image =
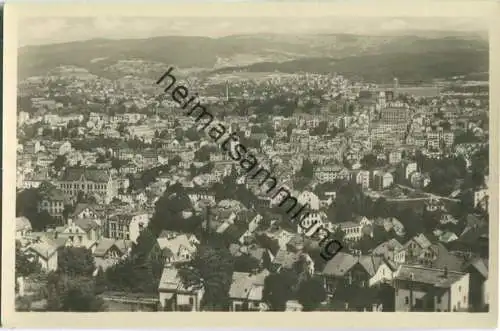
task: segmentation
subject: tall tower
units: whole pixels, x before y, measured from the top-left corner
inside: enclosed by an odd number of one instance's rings
[[[226,81],[225,86],[225,91],[226,101],[229,101],[229,85],[228,81]]]
[[[393,91],[394,97],[397,97],[398,90],[399,86],[399,82],[397,77],[396,76],[393,80]]]

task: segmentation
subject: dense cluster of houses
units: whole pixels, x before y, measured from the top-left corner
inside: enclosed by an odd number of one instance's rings
[[[58,247],[84,247],[92,252],[97,266],[106,269],[127,257],[142,230],[148,226],[156,203],[170,184],[180,183],[187,192],[194,211],[202,213],[206,204],[213,206],[210,224],[211,230],[229,239],[232,256],[249,255],[261,262],[261,268],[250,273],[234,272],[229,293],[231,310],[268,310],[262,294],[265,278],[269,273],[292,267],[299,258],[307,261],[309,274],[321,277],[329,297],[350,289],[367,299],[360,304],[363,309],[406,311],[411,310],[462,311],[472,308],[481,309],[488,304],[488,260],[471,255],[467,247],[469,240],[484,239],[484,223],[471,214],[466,227],[457,232],[441,229],[441,225],[458,223],[433,195],[422,195],[429,209],[438,209],[442,216],[431,240],[422,234],[406,240],[404,224],[395,217],[372,218],[361,215],[346,223],[329,219],[326,211],[336,200],[336,189],[314,190],[325,184],[341,182],[358,184],[367,195],[385,196],[402,189],[413,191],[429,186],[431,179],[411,158],[417,148],[428,157],[461,156],[469,163],[471,155],[485,144],[479,143],[454,143],[455,136],[462,131],[471,132],[479,140],[488,133],[473,116],[486,111],[483,100],[471,96],[464,107],[456,96],[426,98],[426,102],[401,100],[397,87],[383,89],[347,81],[339,76],[306,75],[286,80],[273,78],[267,84],[276,85],[275,92],[298,93],[306,86],[324,91],[316,97],[303,95],[302,105],[313,105],[318,111],[314,113],[301,112],[292,116],[269,115],[264,122],[259,122],[259,117],[230,114],[224,117],[226,124],[237,128],[258,153],[261,164],[268,164],[301,203],[309,203],[311,212],[304,221],[307,231],[300,227],[293,231],[282,228],[279,218],[259,213],[236,200],[226,199],[218,201],[212,187],[231,174],[235,162],[205,139],[193,140],[184,137],[195,122],[192,118],[175,115],[175,104],[155,98],[150,80],[125,78],[114,81],[98,77],[78,68],[64,67],[44,77],[33,77],[20,84],[20,96],[29,96],[29,109],[20,109],[18,119],[19,137],[27,136],[28,128],[36,128],[31,139],[21,139],[18,145],[17,191],[38,189],[40,196],[36,210],[49,213],[55,222],[41,231],[32,231],[30,220],[21,215],[16,220],[16,239],[22,243],[23,250],[36,258],[47,271],[57,269]],[[157,244],[166,254],[165,266],[158,289],[158,301],[164,310],[199,310],[204,291],[203,287],[186,287],[180,280],[176,264],[190,261],[196,253],[200,239],[193,234],[164,231],[157,237]],[[372,248],[367,253],[351,250],[341,252],[319,269],[305,248],[306,240],[320,225],[334,232],[341,229],[346,242],[358,242],[366,235],[373,236],[375,227],[386,232],[393,231],[397,236]],[[233,86],[253,100],[266,99],[269,89],[256,84],[242,84]],[[71,103],[55,101],[66,93],[84,99],[84,106],[93,109],[83,114],[62,109],[71,109]],[[313,165],[307,190],[294,188],[294,180],[307,160]],[[473,207],[487,210],[487,186],[471,190]],[[386,284],[392,289],[389,302],[381,303],[380,298],[369,296],[369,290]],[[233,107],[226,87],[226,93],[208,98],[214,108]],[[102,139],[119,140],[114,146],[80,147],[82,142]],[[279,243],[276,252],[262,246],[256,239],[257,235],[266,237]],[[156,172],[152,181],[144,182],[144,172],[167,165],[168,170]],[[360,164],[367,154],[373,154],[377,165],[367,169]],[[112,70],[137,70],[137,62],[122,62]],[[269,197],[257,196],[261,206],[273,207],[278,203]],[[236,181],[251,190],[257,184],[248,178],[238,177]],[[287,304],[288,310],[301,310],[299,303],[292,301]],[[113,114],[102,109],[121,107],[126,111]],[[82,196],[93,198],[93,203],[82,203]],[[45,93],[49,83],[55,90],[49,95]],[[444,118],[449,125],[445,128],[438,125]],[[207,158],[200,156],[202,150],[209,150]],[[339,112],[339,101],[348,109]],[[408,194],[401,194],[397,199],[406,200]],[[197,86],[208,92],[210,85]],[[465,253],[466,257],[457,257],[456,251]],[[210,162],[210,169],[203,169]]]

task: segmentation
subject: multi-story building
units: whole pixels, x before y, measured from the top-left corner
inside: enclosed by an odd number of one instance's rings
[[[317,167],[314,171],[314,176],[318,181],[322,183],[329,182],[333,182],[339,179],[343,179],[344,180],[349,179],[350,174],[349,171],[343,171],[346,170],[339,166],[319,166],[321,167]]]
[[[382,122],[389,124],[404,123],[408,122],[410,118],[410,114],[408,109],[403,107],[399,108],[398,108],[388,107],[390,108],[386,108],[382,109],[380,113]]]
[[[388,172],[375,172],[373,176],[373,186],[375,190],[382,190],[389,187],[393,184],[394,179],[392,174]]]
[[[140,232],[147,227],[151,215],[147,213],[142,212],[133,214],[129,213],[121,213],[113,215],[109,217],[106,223],[106,237],[114,239],[120,239],[131,240],[135,242],[139,236]]]
[[[94,196],[102,200],[106,204],[110,203],[114,197],[116,197],[118,193],[118,185],[107,170],[99,169],[73,168],[67,168],[58,181],[57,184],[63,193],[74,199],[78,196],[79,192],[83,192],[85,194]]]
[[[469,274],[460,272],[409,265],[401,265],[394,275],[393,284],[395,291],[395,311],[433,311],[438,312],[467,311],[469,303],[468,301],[469,289]]]
[[[354,174],[354,177],[356,184],[360,184],[361,185],[363,189],[365,189],[369,188],[370,184],[370,172],[366,170],[362,170]]]
[[[41,198],[37,204],[37,208],[38,212],[47,211],[57,222],[62,222],[63,218],[63,213],[65,201],[65,197],[62,191],[54,187],[52,187],[47,190],[43,192]]]

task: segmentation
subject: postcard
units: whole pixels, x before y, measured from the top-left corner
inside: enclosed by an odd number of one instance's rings
[[[498,97],[489,91],[499,89],[499,25],[491,18],[500,13],[494,1],[370,2],[218,2],[120,3],[116,4],[8,4],[4,5],[3,110],[2,321],[5,327],[259,327],[336,327],[491,328],[496,326],[498,306]]]

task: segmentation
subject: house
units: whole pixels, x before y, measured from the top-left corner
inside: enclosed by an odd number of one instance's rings
[[[386,283],[390,282],[393,278],[394,274],[397,270],[397,265],[395,262],[391,261],[383,260],[385,261],[381,262],[376,270],[374,275],[369,279],[369,281],[368,285],[371,287],[378,284],[382,283]]]
[[[380,244],[372,250],[371,255],[381,257],[388,261],[393,261],[397,263],[405,263],[405,258],[406,252],[403,248],[403,245],[397,240],[394,238]]]
[[[485,311],[485,309],[489,303],[489,292],[491,289],[489,285],[488,274],[488,265],[487,260],[480,258],[475,258],[470,261],[466,263],[462,269],[463,272],[467,272],[470,276],[469,293],[469,307],[474,311]]]
[[[61,229],[56,229],[56,235],[55,239],[64,238],[68,240],[68,245],[76,247],[84,247],[93,251],[98,241],[102,236],[101,230],[101,226],[97,222],[92,219],[86,219],[82,218],[73,220],[68,218],[68,224]]]
[[[30,222],[26,217],[22,216],[20,217],[16,217],[16,240],[21,240],[23,239],[32,231],[32,227]]]
[[[185,286],[180,277],[176,268],[169,264],[167,264],[163,270],[159,284],[159,299],[162,310],[167,311],[200,311],[202,297],[203,299],[204,291],[203,286]]]
[[[100,219],[103,212],[102,207],[98,205],[83,203],[79,203],[75,206],[74,211],[70,213],[69,218],[76,219],[84,218],[88,218],[96,220],[97,223],[101,224],[101,220]]]
[[[41,239],[43,240],[38,240],[34,243],[27,247],[25,252],[32,255],[34,259],[40,263],[42,269],[48,272],[57,270],[58,266],[58,259],[57,248],[55,244],[50,240],[46,239]]]
[[[467,311],[469,303],[469,281],[470,277],[468,273],[450,271],[447,269],[438,269],[419,266],[401,265],[394,275],[395,301],[395,312],[410,311],[432,311],[436,312]]]
[[[264,311],[269,309],[263,301],[264,280],[271,273],[265,269],[263,271],[256,273],[234,272],[232,277],[232,281],[229,292],[230,307],[229,309],[234,312],[239,311]]]
[[[369,285],[369,281],[375,274],[382,259],[369,256],[359,257],[344,252],[340,252],[327,262],[321,274],[324,279],[326,292],[330,295],[334,294],[337,288],[358,287],[366,287]]]
[[[417,257],[421,256],[422,252],[426,250],[430,247],[432,243],[428,240],[424,234],[420,234],[412,238],[406,243],[404,245],[403,249],[405,249],[407,253],[407,255],[406,253],[407,259],[413,259]]]
[[[172,232],[166,231],[162,231],[158,237],[157,240],[160,249],[164,251],[166,256],[166,263],[174,263],[185,262],[190,261],[193,257],[197,250],[197,245],[200,243],[196,236],[187,234],[180,234]]]
[[[97,244],[93,253],[94,259],[97,267],[100,267],[104,270],[116,264],[124,258],[129,254],[133,246],[133,242],[129,240],[118,240],[106,238],[101,238]]]

